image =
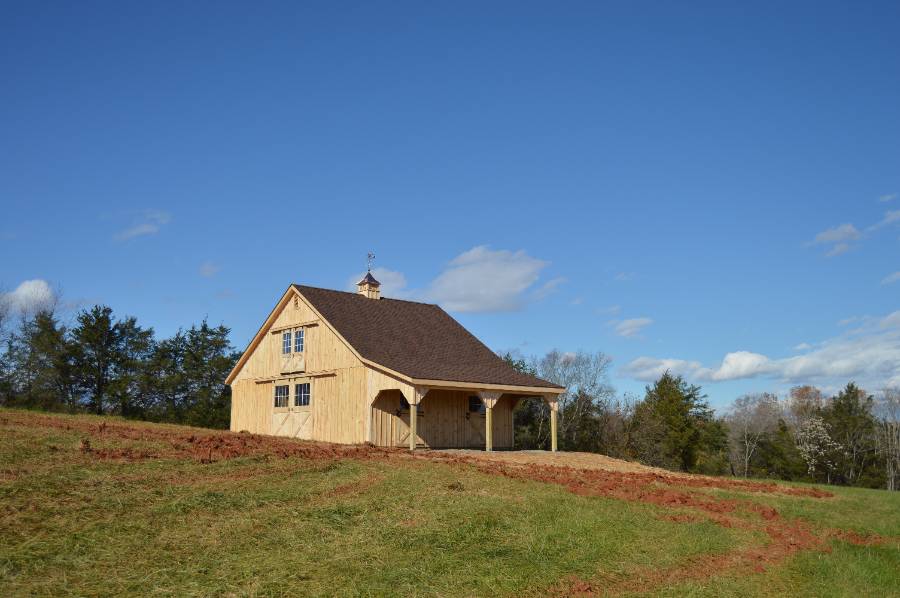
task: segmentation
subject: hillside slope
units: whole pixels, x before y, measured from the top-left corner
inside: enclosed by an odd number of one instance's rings
[[[329,445],[91,416],[64,416],[0,409],[0,595],[433,595],[437,596],[652,595],[892,595],[900,586],[900,493],[755,482],[675,474],[593,455],[427,451],[412,456],[405,451]]]

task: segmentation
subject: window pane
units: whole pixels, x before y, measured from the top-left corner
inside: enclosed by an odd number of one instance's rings
[[[283,343],[282,350],[283,354],[287,354],[291,353],[291,331],[287,331],[282,334]]]
[[[295,399],[294,406],[308,406],[310,403],[310,383],[295,384]]]
[[[304,351],[304,344],[305,338],[304,329],[301,328],[295,331],[294,344],[294,351],[299,353]]]
[[[469,411],[472,413],[485,413],[485,408],[484,404],[481,399],[477,396],[469,396]]]
[[[284,385],[280,386],[276,386],[275,388],[274,407],[288,407],[289,387],[290,386]]]

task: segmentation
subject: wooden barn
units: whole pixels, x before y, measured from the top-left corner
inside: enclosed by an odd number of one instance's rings
[[[293,284],[289,286],[225,381],[232,389],[231,430],[350,444],[370,442],[376,445],[443,448],[513,448],[513,407],[524,397],[540,397],[551,406],[552,449],[556,450],[557,399],[563,388],[512,368],[437,305],[379,297],[379,283],[369,272],[358,284],[357,294]]]

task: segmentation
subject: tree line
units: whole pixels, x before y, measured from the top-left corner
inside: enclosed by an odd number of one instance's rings
[[[769,392],[738,397],[722,415],[716,415],[700,387],[668,372],[646,387],[643,396],[618,396],[608,380],[611,359],[602,353],[552,351],[540,358],[525,358],[507,353],[504,358],[515,368],[559,384],[568,389],[559,398],[558,442],[561,450],[595,452],[665,468],[690,472],[900,489],[900,389],[884,389],[877,400],[851,382],[833,397],[812,386],[796,386],[784,400]],[[134,317],[117,317],[109,306],[98,305],[79,311],[69,325],[63,322],[54,306],[13,314],[0,303],[0,405],[70,412],[83,412],[225,429],[230,425],[230,390],[223,382],[240,355],[229,341],[229,328],[202,321],[167,338],[157,339],[152,328],[141,326]],[[549,448],[549,409],[542,400],[524,400],[514,411],[516,448]]]
[[[129,418],[227,429],[230,416],[230,391],[223,381],[239,356],[229,340],[230,329],[222,325],[212,326],[205,320],[168,338],[157,339],[152,328],[142,327],[134,317],[116,317],[109,306],[97,305],[77,313],[71,325],[63,324],[53,305],[28,313],[10,314],[10,310],[0,308],[0,405],[57,411],[120,415]]]
[[[567,387],[559,400],[558,442],[561,450],[595,452],[665,468],[702,474],[768,478],[900,490],[900,388],[883,389],[878,400],[851,382],[833,396],[827,396],[819,389],[808,385],[795,387],[784,400],[773,393],[748,394],[735,399],[722,415],[716,415],[701,388],[668,371],[646,388],[642,397],[617,396],[607,379],[611,360],[602,353],[565,353],[552,351],[540,358],[526,358],[508,353],[503,356],[512,367]],[[542,400],[521,401],[514,412],[516,449],[549,449],[549,408]]]

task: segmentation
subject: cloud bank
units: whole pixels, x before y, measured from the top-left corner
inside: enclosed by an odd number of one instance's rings
[[[900,309],[881,318],[865,318],[861,326],[840,336],[829,339],[812,347],[806,346],[801,354],[775,360],[765,355],[744,350],[727,353],[718,366],[705,366],[699,362],[674,358],[659,358],[644,356],[634,359],[619,370],[621,374],[642,381],[653,381],[667,370],[701,382],[715,382],[762,377],[772,378],[790,383],[837,384],[853,379],[865,386],[875,389],[888,385],[900,385]]]

